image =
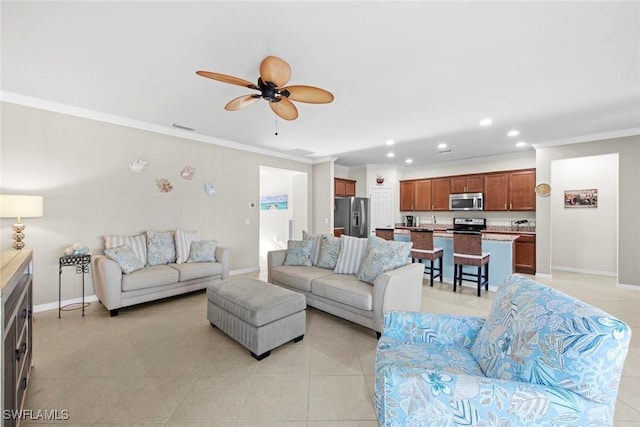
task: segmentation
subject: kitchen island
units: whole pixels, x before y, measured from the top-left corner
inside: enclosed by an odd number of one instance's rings
[[[489,286],[495,291],[498,286],[504,281],[504,279],[515,272],[515,242],[520,235],[512,234],[483,233],[483,252],[490,252],[489,273]],[[453,259],[453,233],[443,230],[434,230],[434,246],[443,248],[443,278],[451,284],[453,281],[454,266]],[[410,241],[410,228],[396,228],[394,234],[394,240],[401,241]],[[469,282],[463,282],[463,286],[472,287],[475,291],[475,286]],[[471,268],[466,266],[465,270]]]

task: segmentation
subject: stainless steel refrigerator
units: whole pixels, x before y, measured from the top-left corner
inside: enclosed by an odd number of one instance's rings
[[[334,218],[334,227],[339,228],[344,228],[344,235],[360,237],[367,237],[370,233],[369,199],[358,197],[335,197]]]

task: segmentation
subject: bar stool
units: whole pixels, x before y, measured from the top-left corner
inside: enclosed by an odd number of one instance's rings
[[[421,264],[423,260],[428,260],[430,264],[424,264],[426,269],[430,276],[430,286],[433,287],[433,279],[439,277],[441,283],[443,281],[442,268],[443,248],[434,248],[433,239],[433,230],[419,230],[411,230],[411,240],[413,244],[411,252],[411,259],[415,262],[416,258]],[[438,269],[434,265],[434,261],[438,259]]]
[[[375,235],[386,240],[394,240],[394,229],[390,228],[389,229],[385,228],[376,228],[375,231]]]
[[[457,285],[462,286],[462,280],[477,283],[477,296],[481,297],[481,288],[483,284],[488,292],[489,272],[488,272],[490,253],[486,252],[482,252],[482,233],[478,231],[454,231],[453,236],[454,260],[454,277],[453,290],[455,293]],[[463,272],[463,266],[472,266],[478,268],[476,273]]]

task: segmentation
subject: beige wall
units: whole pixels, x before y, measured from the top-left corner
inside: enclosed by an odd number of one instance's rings
[[[640,224],[639,218],[640,206],[640,136],[627,137],[611,139],[536,149],[537,182],[546,182],[551,184],[552,191],[560,191],[551,180],[551,165],[555,160],[576,158],[606,154],[618,153],[619,159],[618,187],[619,191],[618,220],[618,265],[617,272],[618,284],[640,286]],[[538,198],[536,215],[537,229],[537,273],[551,275],[551,198]]]
[[[309,192],[331,187],[332,172],[328,168],[176,137],[2,102],[1,192],[9,194],[32,194],[44,196],[44,218],[23,219],[26,226],[26,245],[34,250],[34,284],[35,304],[58,302],[58,258],[63,248],[77,242],[87,245],[95,255],[103,250],[102,234],[141,234],[148,230],[197,230],[204,239],[217,239],[220,245],[231,248],[231,271],[253,271],[259,267],[259,207],[251,208],[249,202],[259,203],[259,169],[261,165],[307,172]],[[63,300],[81,297],[80,279],[67,268],[63,277]],[[1,219],[0,224],[0,250],[10,250],[12,219]],[[137,158],[149,161],[146,171],[142,174],[130,173],[128,163]],[[326,200],[316,197],[309,199],[309,224],[312,224],[313,203],[324,203],[320,210],[328,211],[333,206]],[[172,192],[161,194],[155,184],[156,178],[168,178],[174,187]],[[196,168],[195,178],[191,181],[180,178],[180,171],[188,165]],[[216,197],[206,197],[203,192],[204,181],[212,182],[218,191]],[[92,283],[89,279],[86,294],[93,295]],[[316,180],[328,182],[319,185]]]

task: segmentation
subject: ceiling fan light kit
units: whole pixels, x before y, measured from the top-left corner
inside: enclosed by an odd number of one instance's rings
[[[316,87],[304,85],[295,85],[283,87],[290,80],[291,72],[289,64],[285,61],[275,56],[268,56],[260,63],[260,75],[256,85],[249,81],[236,77],[208,71],[196,71],[197,74],[203,77],[260,91],[260,94],[251,94],[238,97],[227,103],[224,108],[229,111],[236,111],[246,107],[262,99],[266,100],[274,113],[285,120],[295,120],[298,116],[298,111],[292,101],[316,104],[323,104],[333,102],[334,96],[330,92]]]

